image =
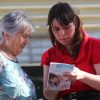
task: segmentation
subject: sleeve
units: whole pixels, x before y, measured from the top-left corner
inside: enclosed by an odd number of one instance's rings
[[[45,51],[47,52],[44,52],[41,58],[41,65],[42,67],[45,63],[45,65],[50,65],[50,61],[49,50]]]
[[[92,50],[92,58],[93,64],[100,64],[100,39],[95,39],[97,40],[93,41]]]

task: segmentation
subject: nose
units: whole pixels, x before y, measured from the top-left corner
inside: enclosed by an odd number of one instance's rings
[[[24,42],[26,45],[29,43],[29,38],[26,38]]]
[[[65,33],[64,29],[60,29],[60,34],[65,35]]]
[[[65,35],[65,31],[62,29],[61,31],[63,35]]]

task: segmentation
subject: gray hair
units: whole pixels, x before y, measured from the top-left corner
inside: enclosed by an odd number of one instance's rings
[[[35,28],[34,24],[32,22],[29,17],[25,16],[25,13],[22,11],[14,11],[12,12],[11,12],[4,16],[0,21],[0,33],[5,32],[12,34],[17,33],[15,32],[20,32],[22,28],[25,28],[26,32],[28,29],[30,32],[34,32]]]

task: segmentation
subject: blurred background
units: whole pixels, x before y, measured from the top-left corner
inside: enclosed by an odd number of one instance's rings
[[[56,3],[61,1],[62,2],[67,2],[70,4],[71,4],[75,11],[79,16],[83,23],[83,25],[89,35],[94,36],[92,37],[100,38],[100,0],[0,0],[0,18],[1,18],[7,13],[14,10],[24,10],[27,15],[31,18],[35,25],[36,31],[33,33],[32,33],[29,44],[24,50],[23,53],[18,56],[18,59],[23,68],[27,73],[35,84],[36,86],[37,95],[37,99],[41,99],[43,98],[42,89],[43,80],[42,73],[43,71],[41,66],[40,65],[40,61],[42,53],[47,49],[52,46],[49,37],[48,33],[47,20],[48,13],[50,8]]]

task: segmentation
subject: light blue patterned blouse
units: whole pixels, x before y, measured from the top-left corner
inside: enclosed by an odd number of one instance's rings
[[[35,87],[31,80],[30,80],[28,76],[22,69],[20,65],[16,62],[12,61],[7,58],[0,52],[0,100],[36,100],[36,94]]]

